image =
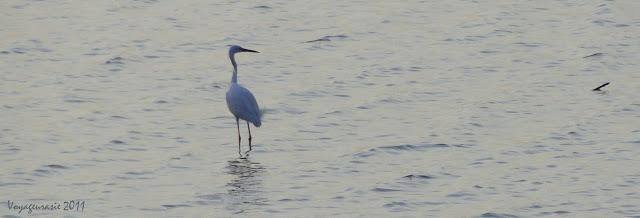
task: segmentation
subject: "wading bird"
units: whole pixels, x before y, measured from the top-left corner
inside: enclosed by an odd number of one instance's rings
[[[226,94],[226,99],[227,105],[230,111],[235,117],[238,131],[238,151],[241,156],[241,140],[239,123],[240,119],[247,121],[247,126],[249,137],[249,151],[252,151],[251,142],[252,138],[249,123],[251,123],[256,127],[261,127],[261,118],[262,114],[254,96],[248,89],[238,84],[237,75],[237,65],[235,59],[235,54],[241,52],[249,52],[260,53],[257,51],[246,49],[236,45],[229,48],[229,56],[231,63],[233,66],[233,72],[229,89]]]

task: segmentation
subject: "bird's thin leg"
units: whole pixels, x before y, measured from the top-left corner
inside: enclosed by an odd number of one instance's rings
[[[241,149],[241,137],[239,127],[239,118],[236,117],[237,128],[238,134],[238,152],[242,158]]]
[[[249,135],[249,151],[253,150],[252,149],[252,137],[251,135],[249,122],[247,120],[247,127]]]

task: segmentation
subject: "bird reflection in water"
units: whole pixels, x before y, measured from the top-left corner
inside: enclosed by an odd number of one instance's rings
[[[257,208],[254,206],[267,205],[267,198],[263,197],[262,184],[262,176],[266,169],[259,163],[253,162],[246,158],[240,158],[238,159],[228,161],[228,173],[233,176],[232,180],[227,183],[228,193],[230,197],[230,201],[226,208],[236,214],[244,213]]]

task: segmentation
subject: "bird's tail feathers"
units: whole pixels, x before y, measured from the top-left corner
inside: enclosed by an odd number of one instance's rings
[[[263,118],[266,113],[269,109],[268,109],[263,105],[262,104],[259,115],[261,119]]]

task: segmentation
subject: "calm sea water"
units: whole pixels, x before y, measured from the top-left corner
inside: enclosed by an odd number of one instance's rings
[[[225,1],[8,1],[0,2],[0,201],[18,204],[51,203],[78,200],[86,202],[84,211],[35,211],[30,214],[3,206],[0,213],[4,217],[225,217],[230,216],[323,217],[423,217],[527,217],[540,216],[609,217],[640,217],[640,13],[640,2],[632,0],[543,1],[273,1],[251,2]],[[238,159],[235,122],[224,101],[232,69],[226,53],[231,43],[258,50],[260,54],[239,53],[239,81],[254,92],[261,106],[268,108],[261,128],[253,129],[254,150],[247,159]],[[590,90],[606,82],[612,82],[599,93]]]

